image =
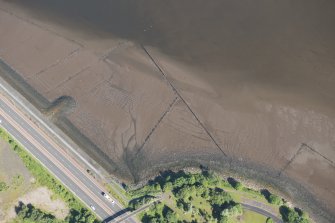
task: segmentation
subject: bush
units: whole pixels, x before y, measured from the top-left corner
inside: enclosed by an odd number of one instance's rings
[[[0,192],[5,191],[10,187],[4,182],[0,182]]]
[[[238,182],[237,181],[234,187],[234,189],[238,190],[242,190],[243,188],[243,187],[242,183]]]
[[[242,190],[243,188],[243,187],[242,183],[241,183],[233,178],[229,177],[228,180],[229,184],[236,190]]]
[[[269,203],[273,204],[280,205],[283,203],[282,198],[279,197],[279,196],[272,194],[271,194],[268,199]]]

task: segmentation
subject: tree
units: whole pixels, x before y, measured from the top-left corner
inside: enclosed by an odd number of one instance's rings
[[[193,185],[196,181],[196,179],[194,175],[191,175],[188,179],[188,184]]]
[[[284,221],[284,222],[293,223],[309,223],[308,216],[302,214],[295,210],[284,205],[280,207],[280,212]]]
[[[184,177],[178,177],[180,178],[176,178],[173,183],[174,187],[180,187],[186,184],[187,184],[187,179]]]
[[[174,223],[178,221],[178,219],[176,213],[175,213],[170,209],[168,209],[165,215],[165,220],[166,218],[167,222],[171,223],[169,222]]]
[[[191,203],[184,203],[184,211],[187,212],[192,211],[192,207]]]
[[[17,220],[18,218],[19,222],[26,223],[64,223],[66,222],[56,219],[54,215],[48,214],[38,209],[31,205],[26,205],[21,202],[17,208],[16,206],[17,216]],[[89,221],[84,221],[87,222]]]
[[[213,205],[221,205],[227,202],[227,203],[232,200],[231,195],[226,192],[222,190],[211,190],[209,194],[211,198],[210,199],[210,203]]]
[[[157,183],[155,183],[154,186],[154,190],[159,191],[161,190],[161,188],[159,184]]]
[[[128,205],[129,208],[133,210],[135,210],[139,208],[145,204],[149,203],[154,197],[150,196],[144,196],[137,198],[130,201]]]
[[[242,215],[243,211],[241,204],[234,204],[236,205],[231,205],[226,208],[221,212],[220,217],[220,221],[218,222],[224,222],[224,223],[228,222],[230,218],[235,217]]]
[[[182,201],[180,200],[178,200],[177,203],[177,207],[182,210],[184,209],[184,205]]]
[[[207,199],[209,198],[209,190],[205,190],[201,195],[202,198]]]
[[[190,196],[191,192],[192,192],[192,188],[187,186],[182,187],[181,190],[180,188],[176,194],[175,192],[175,196],[178,198],[182,198],[183,199]]]
[[[166,182],[163,186],[163,192],[164,192],[172,190],[173,186],[174,185],[170,182]]]
[[[222,216],[218,222],[221,223],[228,223],[229,222],[229,218],[224,216],[223,217]]]

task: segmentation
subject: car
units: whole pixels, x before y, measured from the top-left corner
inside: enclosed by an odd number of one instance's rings
[[[96,210],[94,206],[92,205],[90,205],[90,207],[94,212]]]
[[[103,192],[100,193],[106,198],[106,199],[111,200],[111,198],[107,193]]]
[[[107,193],[103,192],[100,193],[108,200],[111,201],[112,204],[115,204],[115,201],[111,199],[111,198]]]

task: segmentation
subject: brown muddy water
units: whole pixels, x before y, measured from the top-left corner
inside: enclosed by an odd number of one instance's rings
[[[222,0],[205,1],[200,0],[170,1],[140,0],[61,0],[57,1],[49,0],[15,0],[10,2],[23,6],[32,11],[33,15],[42,19],[62,24],[80,32],[88,38],[97,31],[100,39],[115,37],[125,38],[147,45],[157,47],[162,52],[174,58],[179,61],[190,65],[198,70],[198,75],[215,87],[220,96],[224,96],[226,102],[232,102],[228,105],[233,107],[237,97],[246,105],[241,109],[246,109],[252,105],[248,100],[253,100],[238,92],[230,93],[237,88],[244,88],[247,84],[253,91],[253,96],[271,100],[277,100],[283,103],[302,104],[329,112],[334,114],[335,102],[334,74],[335,70],[335,1],[327,0],[318,1],[312,0],[300,0],[296,1],[288,0],[278,1],[258,0],[250,1]]]

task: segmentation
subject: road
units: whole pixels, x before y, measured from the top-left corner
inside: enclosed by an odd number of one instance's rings
[[[116,213],[122,212],[123,209],[121,205],[116,202],[113,204],[102,196],[101,192],[106,190],[93,178],[72,158],[55,142],[43,131],[39,129],[37,125],[28,118],[23,112],[18,109],[7,99],[4,96],[0,95],[0,125],[5,129],[37,159],[57,178],[83,202],[88,206],[94,206],[96,215],[103,220],[108,218]],[[124,219],[124,222],[134,223],[138,221],[132,218]]]
[[[265,210],[255,206],[252,206],[248,204],[244,204],[242,203],[243,208],[254,212],[258,213],[267,217],[271,217],[272,218],[274,222],[279,223],[284,223],[281,219],[269,212]]]

